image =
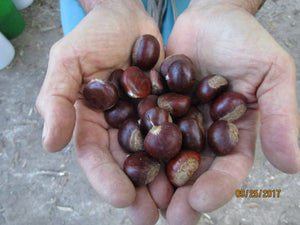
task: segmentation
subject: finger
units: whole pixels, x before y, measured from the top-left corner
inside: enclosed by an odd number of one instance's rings
[[[203,213],[212,211],[222,206],[230,200],[234,194],[236,189],[240,186],[247,176],[251,169],[253,163],[256,137],[257,123],[257,112],[254,110],[249,110],[243,117],[242,121],[235,122],[239,130],[239,142],[231,154],[224,156],[217,156],[208,170],[201,175],[194,184],[189,195],[189,202],[193,209]]]
[[[109,150],[109,138],[107,130],[105,128],[105,121],[103,113],[98,113],[97,117],[94,115],[92,110],[87,108],[81,100],[76,103],[77,119],[75,131],[75,143],[78,161],[92,186],[104,200],[115,207],[127,207],[135,200],[135,189],[131,182],[114,159]]]
[[[68,144],[72,136],[75,123],[75,114],[74,103],[77,97],[77,94],[81,84],[81,77],[78,64],[74,57],[69,57],[66,52],[64,47],[60,43],[51,48],[48,70],[42,87],[36,102],[37,108],[44,120],[43,141],[44,148],[52,152],[59,151]],[[62,58],[63,54],[67,58]]]
[[[161,165],[161,168],[159,173],[155,180],[148,185],[149,191],[152,197],[158,208],[163,210],[167,208],[170,202],[174,192],[174,188],[173,187],[168,180],[167,175],[166,177],[165,169],[164,165]]]
[[[129,217],[133,223],[133,224],[140,225],[151,225],[156,223],[159,217],[159,213],[157,208],[146,186],[141,187],[137,188],[136,192],[136,196],[135,200],[130,207],[127,208],[127,212]]]
[[[186,186],[178,188],[173,196],[169,206],[166,213],[166,218],[169,224],[176,225],[188,225],[197,224],[202,214],[198,212],[191,207],[188,200],[188,195],[189,197],[192,187],[190,186]]]
[[[300,153],[298,145],[298,115],[296,95],[295,84],[295,67],[290,57],[286,57],[283,61],[274,63],[257,91],[257,96],[261,114],[261,125],[260,132],[262,148],[267,159],[277,168],[287,173],[297,173],[300,169]]]
[[[120,145],[118,141],[118,129],[111,128],[109,129],[108,129],[110,140],[110,151],[113,157],[120,167],[121,168],[123,169],[123,165],[126,158],[129,154],[124,151]]]

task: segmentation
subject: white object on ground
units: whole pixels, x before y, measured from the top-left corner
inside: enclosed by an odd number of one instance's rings
[[[33,3],[33,0],[12,0],[18,10],[21,10],[27,7]]]
[[[0,66],[0,70],[4,68],[10,64],[13,59],[15,55],[15,50],[13,46],[10,42],[11,41],[7,40],[5,36],[0,32]]]

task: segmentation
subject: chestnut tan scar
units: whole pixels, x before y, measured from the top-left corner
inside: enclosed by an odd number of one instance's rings
[[[144,150],[143,142],[143,138],[141,133],[140,130],[136,129],[135,129],[132,134],[130,140],[130,147],[135,151],[140,151]]]
[[[229,122],[232,122],[236,120],[242,116],[247,110],[247,107],[245,105],[241,104],[241,105],[236,106],[234,110],[229,113],[228,113],[224,116],[219,119],[227,121]]]
[[[199,164],[197,160],[192,158],[188,159],[182,164],[182,165],[176,174],[174,178],[174,183],[180,186],[184,185],[190,178],[198,168]]]
[[[160,164],[158,164],[158,165],[151,168],[147,173],[147,175],[146,179],[145,184],[148,184],[152,182],[158,174],[160,169]]]
[[[228,84],[227,80],[224,78],[220,76],[216,76],[212,77],[212,78],[208,80],[208,85],[212,88],[216,89],[220,87]]]
[[[234,141],[234,142],[238,142],[239,140],[239,132],[237,127],[232,123],[228,123],[229,129],[229,135],[230,139]]]
[[[160,108],[164,109],[169,112],[172,113],[173,112],[173,108],[172,107],[169,103],[164,103],[166,102],[160,101],[162,100],[158,98],[158,100],[157,104]]]

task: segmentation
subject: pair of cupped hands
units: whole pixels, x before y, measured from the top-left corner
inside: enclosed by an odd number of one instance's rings
[[[256,138],[260,127],[260,138],[263,151],[267,159],[278,169],[287,173],[297,173],[300,169],[300,153],[297,140],[298,130],[298,117],[295,84],[295,67],[293,59],[286,53],[248,11],[238,6],[222,3],[210,3],[204,6],[195,4],[186,9],[177,19],[170,36],[165,50],[160,32],[154,21],[147,13],[142,4],[134,1],[121,1],[117,4],[113,1],[93,8],[74,30],[55,44],[51,49],[47,74],[37,100],[37,107],[44,120],[43,141],[44,147],[51,152],[61,151],[69,142],[73,134],[78,161],[92,186],[105,201],[116,207],[127,207],[128,215],[135,224],[153,224],[157,221],[160,210],[170,224],[196,224],[202,213],[215,210],[230,200],[247,176],[253,164]],[[87,107],[80,94],[82,85],[94,78],[107,79],[113,70],[129,66],[132,47],[136,39],[143,34],[152,34],[160,41],[161,49],[157,68],[166,56],[177,53],[185,54],[192,59],[200,75],[219,74],[227,77],[231,84],[232,90],[242,93],[247,97],[249,111],[236,124],[240,132],[240,141],[232,153],[226,156],[213,157],[205,151],[202,155],[201,174],[192,185],[187,185],[174,190],[169,182],[163,169],[153,183],[147,186],[135,188],[122,169],[126,155],[117,142],[117,129],[111,129],[105,120],[103,113]]]

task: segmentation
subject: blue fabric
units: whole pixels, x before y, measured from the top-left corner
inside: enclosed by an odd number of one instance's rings
[[[60,0],[61,16],[61,21],[64,34],[65,35],[66,35],[75,28],[80,21],[85,17],[86,13],[77,0]],[[172,9],[171,0],[168,0],[167,10],[166,13],[161,31],[164,42],[165,46],[166,44],[174,24],[174,19]],[[190,1],[191,0],[175,0],[176,4],[177,11],[177,15],[180,15],[187,7]],[[141,0],[144,4],[145,8],[147,8],[147,0]]]
[[[171,0],[168,0],[167,10],[166,13],[163,24],[161,32],[164,41],[164,45],[166,46],[169,36],[173,28],[174,24],[174,19],[172,7]],[[191,0],[175,0],[176,7],[178,16],[187,8],[190,1]]]
[[[62,27],[64,34],[65,35],[66,35],[75,28],[80,21],[84,18],[86,14],[80,3],[76,0],[60,0],[60,7],[61,19]]]

